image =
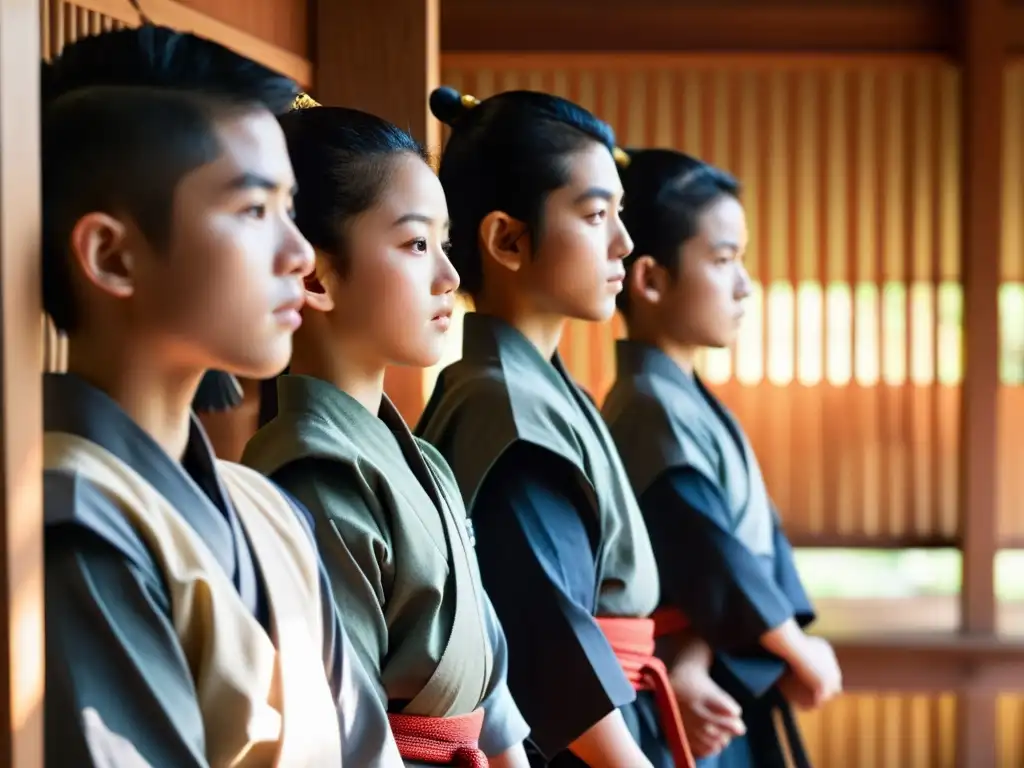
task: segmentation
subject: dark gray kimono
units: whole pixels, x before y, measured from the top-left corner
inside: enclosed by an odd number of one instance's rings
[[[791,748],[799,766],[802,749],[789,707],[773,687],[786,667],[760,647],[760,636],[791,618],[806,627],[815,617],[795,567],[792,550],[771,502],[755,455],[737,422],[695,376],[688,375],[656,347],[625,341],[617,344],[618,377],[602,409],[638,496],[658,560],[663,604],[683,610],[696,630],[716,651],[712,675],[742,706],[749,735],[733,741],[720,756],[699,763],[718,768],[784,766],[781,744],[773,722],[773,709],[781,710]]]
[[[126,738],[153,767],[205,768],[204,727],[191,676],[171,620],[169,597],[155,556],[112,500],[81,476],[61,471],[44,472],[46,671],[46,765],[50,768],[89,768],[94,765],[85,737],[82,710],[94,707],[111,730]],[[107,395],[73,375],[46,375],[44,389],[44,429],[70,433],[97,443],[140,474],[176,508],[206,543],[262,626],[269,627],[267,596],[245,535],[216,470],[213,453],[198,422],[194,420],[183,462],[175,462]],[[345,765],[376,766],[384,745],[392,745],[386,715],[338,620],[326,574],[321,566],[325,642],[323,663],[336,697],[351,703],[356,692],[358,707],[338,708]],[[308,513],[296,506],[296,513],[309,525]]]
[[[637,698],[594,617],[647,617],[658,603],[658,577],[645,525],[612,441],[594,405],[566,373],[557,355],[549,362],[514,328],[492,317],[471,313],[465,318],[463,358],[442,372],[417,432],[436,446],[452,466],[476,530],[478,558],[484,583],[504,627],[509,647],[509,686],[530,726],[534,761],[568,765],[577,761],[565,748],[604,716],[620,706],[642,745],[660,745],[660,726],[648,694]]]
[[[487,755],[497,755],[523,740],[529,731],[506,686],[506,646],[501,627],[482,588],[462,500],[448,466],[430,445],[413,437],[392,403],[385,396],[377,416],[332,384],[312,377],[285,375],[278,378],[278,413],[248,443],[242,461],[268,476],[298,498],[314,516],[317,538],[348,633],[365,669],[374,677],[379,699],[392,712],[432,717],[461,716],[482,707],[486,715],[479,745]]]

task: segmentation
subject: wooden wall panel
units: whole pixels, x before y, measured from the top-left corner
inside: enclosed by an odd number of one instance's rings
[[[955,695],[876,694],[857,693],[847,694],[815,713],[799,713],[798,717],[811,763],[830,768],[952,768],[955,764]]]
[[[1003,186],[1003,222],[1001,260],[1001,352],[998,431],[998,534],[1003,546],[1020,546],[1024,541],[1024,517],[1021,513],[1024,496],[1024,472],[1019,471],[1024,464],[1024,62],[1015,59],[1008,66],[1005,79],[1004,154],[1006,169]]]
[[[1024,766],[1024,695],[1016,694],[1005,694],[999,697],[996,710],[998,739],[997,750],[1000,766]]]
[[[959,78],[954,66],[928,57],[812,57],[640,55],[450,55],[443,57],[443,81],[480,97],[515,88],[543,89],[573,98],[611,123],[624,146],[667,146],[696,154],[739,175],[753,238],[747,259],[756,287],[737,348],[708,354],[700,363],[703,373],[745,424],[791,533],[798,543],[898,545],[952,543],[957,534],[957,458],[960,367],[959,202]],[[561,349],[572,372],[600,400],[613,377],[613,339],[622,331],[618,320],[604,325],[572,324]]]
[[[176,0],[183,5],[193,8],[223,22],[298,55],[310,59],[309,0]],[[146,8],[146,0],[141,0],[142,8]]]

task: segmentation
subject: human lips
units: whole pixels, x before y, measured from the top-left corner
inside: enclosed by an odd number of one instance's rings
[[[305,302],[304,295],[300,294],[278,305],[275,309],[273,313],[278,322],[294,330],[301,326],[302,320],[300,312]]]
[[[453,307],[450,305],[444,305],[431,319],[431,323],[442,330],[447,330],[450,326],[453,313]]]

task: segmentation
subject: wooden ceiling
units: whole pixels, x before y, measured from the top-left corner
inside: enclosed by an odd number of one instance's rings
[[[697,52],[952,53],[958,21],[957,3],[952,0],[628,0],[441,0],[441,39],[443,51],[600,52],[623,51],[668,52],[691,51]],[[1008,0],[1010,50],[1024,52],[1024,0]]]

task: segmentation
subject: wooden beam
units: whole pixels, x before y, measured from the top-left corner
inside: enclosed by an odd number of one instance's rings
[[[692,5],[682,2],[593,0],[444,0],[441,21],[441,43],[443,51],[594,52],[644,51],[797,52],[950,52],[953,42],[947,4],[916,2],[908,3],[843,5],[826,3],[776,5],[768,0],[747,4],[725,3]]]
[[[960,484],[959,511],[963,551],[961,599],[961,632],[967,635],[994,636],[998,615],[994,581],[994,558],[997,548],[997,415],[999,336],[998,296],[1001,254],[1006,39],[1006,5],[1004,0],[960,0],[962,91],[961,114],[962,214],[961,270],[964,295],[964,376],[961,392]],[[960,690],[957,701],[957,765],[997,765],[996,693],[971,685]]]
[[[782,56],[776,53],[752,52],[744,53],[700,52],[617,52],[613,54],[585,52],[525,52],[521,51],[465,52],[442,50],[442,67],[465,71],[485,69],[538,70],[594,73],[602,72],[631,74],[640,71],[670,69],[674,70],[697,69],[718,72],[767,73],[790,72],[817,72],[832,70],[853,70],[867,68],[878,70],[897,69],[901,72],[928,74],[936,67],[951,61],[950,55],[945,53],[833,53],[795,52]]]
[[[361,109],[385,118],[406,129],[430,150],[439,154],[441,141],[440,124],[430,115],[428,100],[431,90],[438,85],[440,77],[439,22],[439,0],[319,0],[315,18],[315,83],[313,94],[320,103]],[[414,424],[425,406],[421,368],[389,368],[385,384],[386,391],[407,421]]]
[[[845,690],[869,692],[937,693],[956,692],[967,697],[972,707],[979,707],[978,693],[993,697],[998,693],[1024,691],[1024,643],[992,638],[988,640],[971,640],[952,634],[846,637],[830,638],[842,668]],[[995,763],[979,760],[958,762],[957,765],[995,765]]]
[[[39,108],[40,10],[38,0],[0,0],[0,722],[0,765],[33,768],[43,767],[43,702],[44,672],[42,520],[41,359],[42,340],[39,253],[40,235]]]
[[[308,87],[312,81],[312,63],[303,57],[256,37],[208,15],[172,0],[143,0],[141,7],[149,19],[155,24],[166,26],[185,32],[191,32],[215,41],[253,60],[292,78],[303,87]],[[131,25],[137,25],[140,17],[128,0],[75,0],[71,5],[90,10]]]

